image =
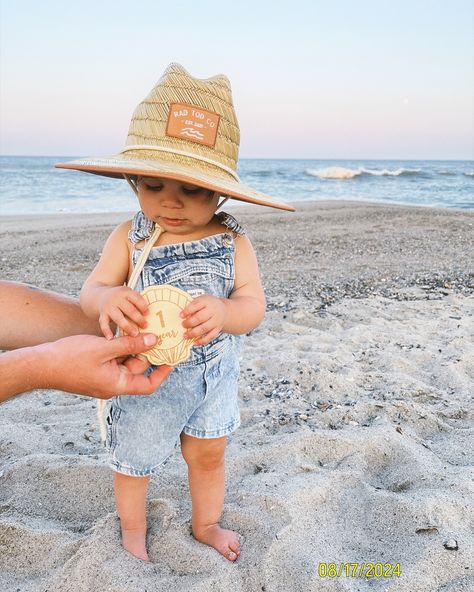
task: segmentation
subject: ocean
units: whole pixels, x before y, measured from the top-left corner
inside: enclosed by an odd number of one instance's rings
[[[474,209],[474,161],[388,160],[321,160],[299,159],[240,159],[238,173],[243,182],[259,190],[289,203],[297,201],[348,200],[449,208]],[[53,168],[54,163],[72,160],[80,157],[49,156],[0,156],[0,215],[123,211],[136,211],[136,198],[126,182],[90,174]]]

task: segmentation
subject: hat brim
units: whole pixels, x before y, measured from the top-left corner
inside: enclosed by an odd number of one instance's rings
[[[210,190],[215,191],[222,195],[245,202],[288,211],[296,211],[294,207],[279,201],[244,184],[230,177],[224,177],[224,174],[213,174],[202,171],[194,167],[177,163],[170,163],[164,160],[131,159],[120,155],[107,157],[90,158],[55,164],[56,168],[76,170],[116,178],[123,178],[123,174],[167,178],[196,184]]]

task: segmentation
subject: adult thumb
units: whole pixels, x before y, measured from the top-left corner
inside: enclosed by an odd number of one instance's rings
[[[157,340],[156,334],[148,333],[141,333],[137,336],[122,336],[107,342],[110,346],[109,355],[115,358],[119,357],[134,355],[148,350],[156,344]]]

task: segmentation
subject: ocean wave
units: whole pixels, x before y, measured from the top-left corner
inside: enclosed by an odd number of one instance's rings
[[[329,167],[322,169],[305,169],[307,174],[323,179],[337,179],[342,180],[347,179],[351,179],[356,177],[365,175],[370,176],[400,176],[417,175],[423,172],[420,169],[401,168],[391,171],[387,169],[381,170],[376,170],[366,169],[362,167],[357,169],[351,169],[343,167]]]
[[[462,173],[466,176],[473,177],[474,179],[474,171],[470,171]]]

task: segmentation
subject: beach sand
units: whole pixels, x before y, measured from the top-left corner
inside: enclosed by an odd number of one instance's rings
[[[34,391],[0,407],[0,592],[122,592],[189,591],[296,592],[321,591],[462,592],[474,590],[474,445],[474,215],[466,211],[354,202],[329,201],[300,204],[294,214],[256,207],[225,207],[245,225],[257,251],[269,307],[264,323],[246,339],[241,361],[240,400],[242,426],[230,437],[227,452],[227,490],[222,525],[241,533],[242,553],[235,565],[190,535],[191,509],[185,464],[178,450],[152,481],[149,496],[149,565],[122,551],[113,500],[112,477],[99,441],[94,400],[53,391]],[[76,296],[113,226],[129,216],[127,214],[3,217],[0,236],[2,278],[21,281]],[[401,577],[364,577],[367,563],[400,565]],[[324,564],[333,563],[342,575],[324,578]],[[359,578],[344,575],[352,562],[363,572]],[[457,550],[444,548],[451,539],[457,542]]]

